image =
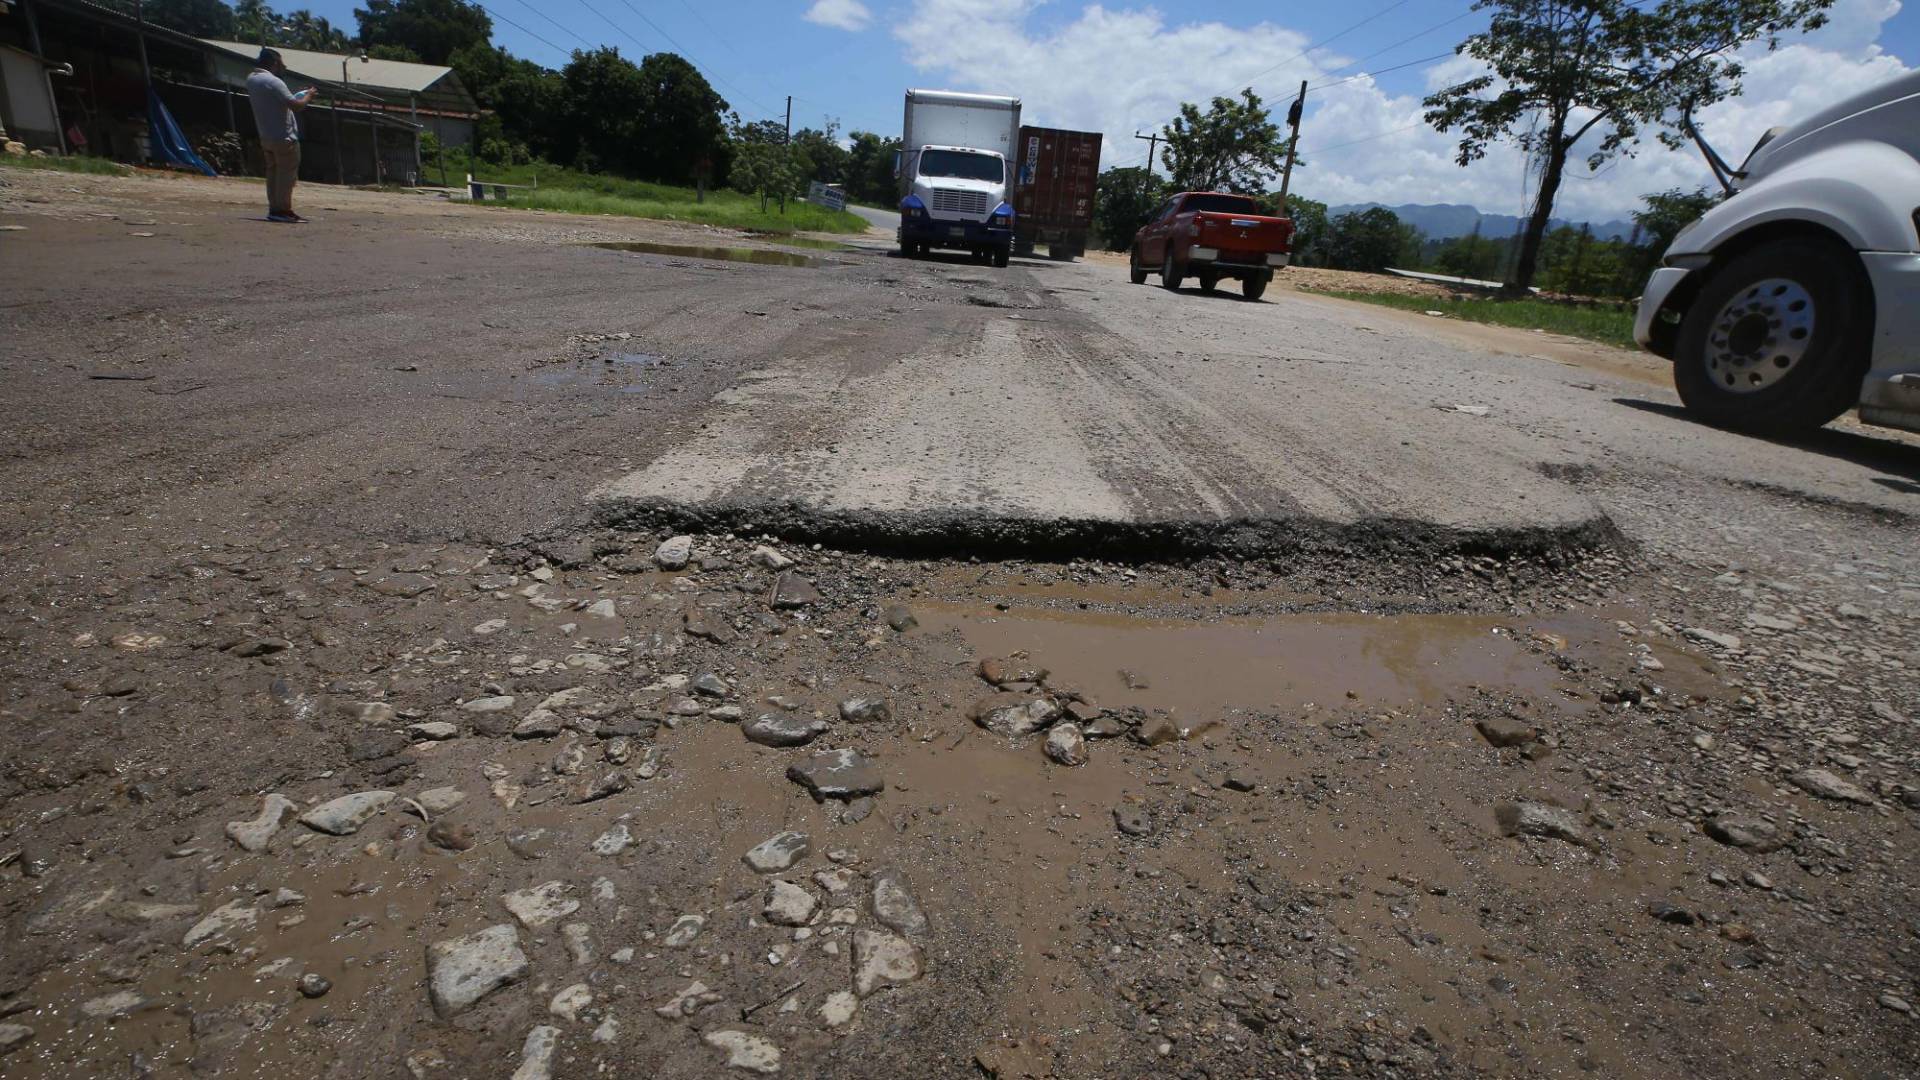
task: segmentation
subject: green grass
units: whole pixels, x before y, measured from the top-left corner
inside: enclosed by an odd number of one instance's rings
[[[97,175],[132,175],[136,170],[104,158],[81,156],[59,157],[54,156],[38,157],[0,154],[0,166]]]
[[[856,215],[790,199],[783,215],[773,199],[763,213],[759,197],[728,190],[708,190],[703,201],[697,201],[694,189],[595,174],[585,174],[544,164],[497,166],[481,163],[473,175],[482,182],[529,185],[538,179],[538,190],[509,190],[505,200],[494,205],[589,215],[611,215],[690,222],[744,230],[781,233],[804,231],[857,234],[866,230],[866,222]],[[446,165],[449,184],[459,185],[469,169],[465,158],[449,152]],[[438,180],[437,162],[428,161],[425,178]]]
[[[1473,296],[1436,297],[1332,290],[1314,290],[1319,294],[1417,312],[1441,311],[1451,318],[1528,329],[1539,329],[1630,349],[1638,347],[1632,336],[1634,311],[1608,306],[1585,306],[1534,299],[1507,299]]]

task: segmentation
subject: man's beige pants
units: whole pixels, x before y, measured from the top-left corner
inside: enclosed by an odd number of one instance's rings
[[[262,142],[262,149],[265,162],[269,209],[269,214],[292,215],[292,194],[298,172],[300,157],[299,142],[290,140],[278,142]]]

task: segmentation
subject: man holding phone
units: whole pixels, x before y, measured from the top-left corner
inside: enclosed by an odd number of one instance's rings
[[[292,211],[292,195],[300,161],[298,112],[306,107],[316,93],[315,87],[294,94],[282,79],[287,67],[278,51],[263,47],[246,82],[265,161],[268,197],[268,220],[283,223],[298,223],[306,220]]]

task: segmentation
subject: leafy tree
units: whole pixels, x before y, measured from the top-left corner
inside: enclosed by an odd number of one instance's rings
[[[1471,235],[1449,238],[1440,242],[1431,260],[1432,267],[1440,273],[1479,280],[1490,280],[1498,273],[1505,254],[1505,245],[1503,241],[1482,236],[1477,221]]]
[[[484,44],[491,39],[492,21],[483,7],[465,0],[366,0],[366,7],[354,10],[362,46],[391,45],[407,48],[424,63],[446,64],[455,53],[474,44]]]
[[[848,195],[853,200],[870,204],[890,207],[896,205],[898,187],[894,172],[894,160],[902,145],[898,137],[885,137],[869,132],[851,132],[845,182]]]
[[[561,74],[560,112],[551,118],[559,134],[556,144],[559,159],[587,171],[609,170],[636,176],[638,167],[639,119],[648,106],[649,89],[638,67],[609,46],[590,51],[576,50]]]
[[[1381,206],[1362,211],[1339,214],[1329,222],[1327,239],[1322,246],[1327,266],[1338,269],[1379,272],[1388,266],[1417,259],[1420,240],[1418,231],[1400,220],[1392,211]]]
[[[404,45],[389,43],[380,43],[368,47],[364,50],[370,58],[377,59],[416,63],[422,62],[421,58],[410,48]]]
[[[656,53],[645,56],[638,69],[646,90],[641,111],[635,119],[633,134],[638,143],[629,152],[638,176],[666,183],[692,184],[699,163],[723,161],[726,148],[725,116],[728,104],[689,61],[673,53]]]
[[[146,21],[200,38],[234,39],[236,31],[236,19],[234,10],[221,0],[147,0],[142,12]]]
[[[1239,100],[1216,96],[1205,114],[1193,103],[1182,103],[1179,116],[1163,130],[1166,147],[1161,154],[1176,190],[1226,190],[1246,194],[1264,193],[1268,180],[1282,168],[1287,141],[1256,94],[1246,88]]]
[[[840,145],[837,136],[839,125],[837,121],[828,118],[821,129],[804,128],[793,135],[792,142],[795,148],[806,160],[808,178],[823,183],[845,183],[850,155],[848,149]]]
[[[1135,166],[1105,169],[1098,177],[1093,222],[1095,233],[1108,251],[1124,251],[1130,247],[1135,234],[1166,196],[1166,184],[1146,168]]]
[[[1780,33],[1795,28],[1812,29],[1822,25],[1833,0],[1662,0],[1657,7],[1633,7],[1635,0],[1476,0],[1475,9],[1493,11],[1488,30],[1468,38],[1457,50],[1485,63],[1490,71],[1427,96],[1425,119],[1439,131],[1460,131],[1457,159],[1462,167],[1484,156],[1489,142],[1508,138],[1538,162],[1541,180],[1508,288],[1519,292],[1532,283],[1552,209],[1570,153],[1588,133],[1599,132],[1585,159],[1590,171],[1620,153],[1631,154],[1644,128],[1652,128],[1664,143],[1678,145],[1670,126],[1684,107],[1708,105],[1740,92],[1743,68],[1731,53],[1757,39],[1776,49]]]
[[[271,39],[273,43],[296,49],[319,52],[344,53],[349,51],[351,44],[345,32],[334,26],[325,17],[313,15],[308,9],[298,9],[280,17]]]
[[[1702,187],[1689,191],[1677,189],[1641,196],[1645,208],[1631,213],[1637,227],[1637,239],[1641,244],[1630,260],[1626,273],[1633,280],[1622,289],[1637,292],[1680,230],[1718,203],[1721,197]]]
[[[489,114],[483,116],[481,137],[496,137],[531,148],[532,152],[556,161],[571,161],[572,146],[555,118],[565,117],[565,87],[561,75],[532,62],[514,57],[504,49],[483,42],[471,45],[455,53],[449,62],[456,75]]]

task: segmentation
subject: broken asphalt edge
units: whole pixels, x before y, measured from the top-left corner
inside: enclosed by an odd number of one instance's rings
[[[1451,556],[1485,556],[1557,566],[1602,551],[1630,553],[1632,543],[1597,506],[1590,516],[1539,525],[1468,528],[1389,516],[1342,523],[1307,517],[1122,521],[1109,519],[1038,518],[951,511],[829,510],[792,502],[682,504],[667,499],[602,494],[592,505],[593,522],[601,527],[771,536],[791,542],[819,543],[838,549],[917,558],[1026,558],[1059,561],[1090,557],[1118,563],[1181,562],[1213,557],[1250,558],[1286,556],[1408,562]]]

